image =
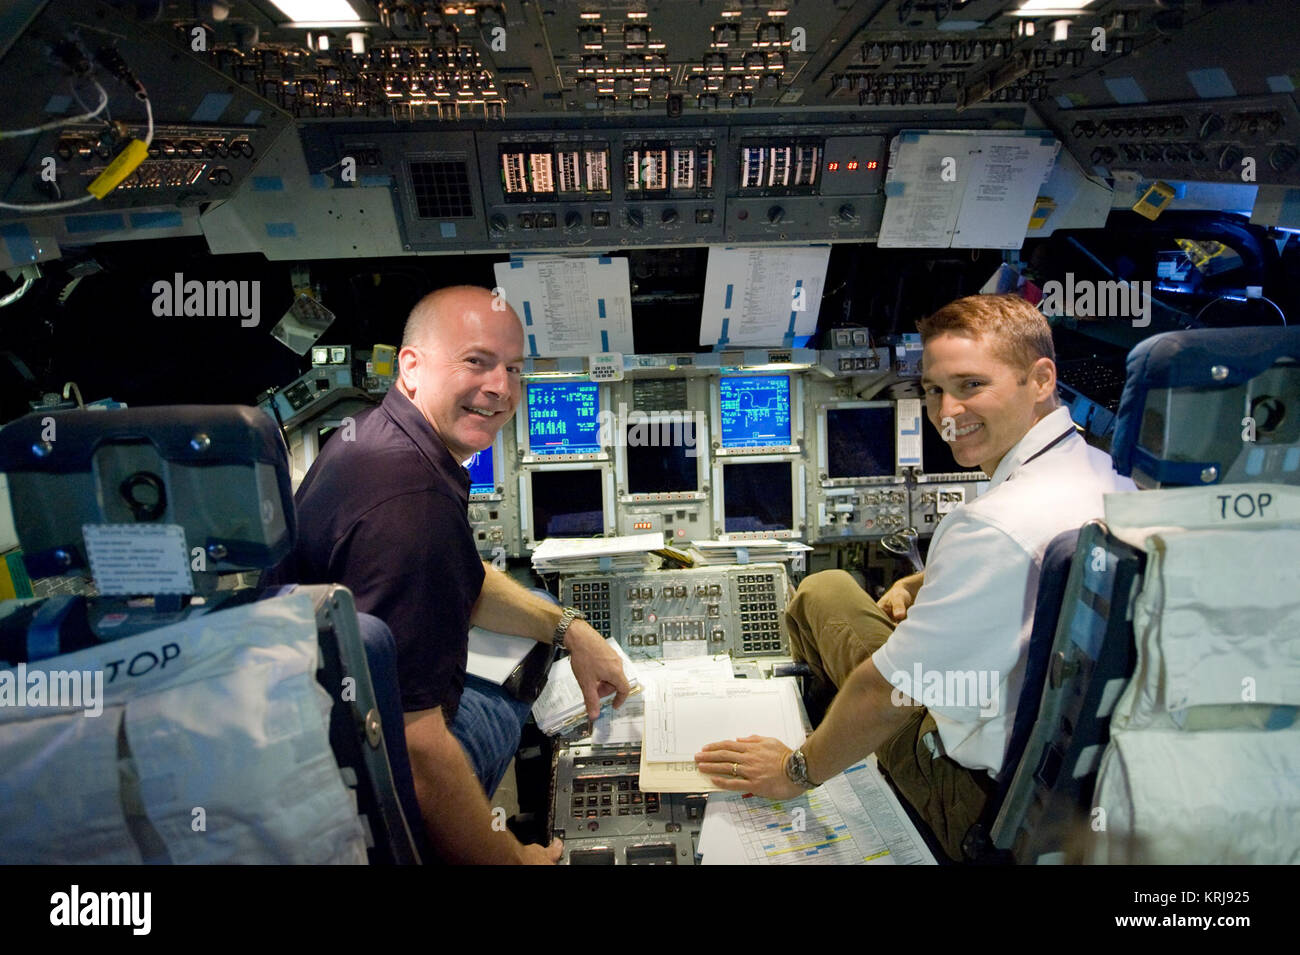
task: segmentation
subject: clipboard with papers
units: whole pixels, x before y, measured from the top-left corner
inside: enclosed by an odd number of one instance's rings
[[[641,757],[640,775],[642,790],[665,792],[710,792],[719,789],[695,765],[693,757],[705,744],[723,739],[752,735],[773,736],[794,749],[805,737],[795,680],[788,678],[758,681],[740,680],[656,684],[646,696],[645,709],[646,728]]]
[[[632,695],[618,711],[609,706],[612,696],[602,700],[602,714],[588,726],[585,700],[573,674],[571,657],[565,656],[552,666],[549,680],[533,705],[533,718],[546,735],[567,737],[560,747],[579,741],[598,748],[640,747],[633,788],[645,793],[709,794],[696,846],[703,864],[933,864],[936,860],[870,757],[794,800],[769,800],[750,794],[722,791],[695,767],[694,755],[708,743],[754,735],[774,737],[793,749],[805,741],[806,724],[794,678],[737,679],[729,656],[632,660],[613,637],[607,641],[622,660]],[[532,640],[475,629],[471,631],[469,671],[503,685],[538,644]]]

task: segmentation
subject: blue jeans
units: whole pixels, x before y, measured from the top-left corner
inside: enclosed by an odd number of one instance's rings
[[[456,716],[450,728],[452,733],[462,745],[477,776],[489,798],[493,795],[510,765],[518,748],[523,727],[531,710],[531,704],[518,701],[499,686],[467,673],[466,682]]]

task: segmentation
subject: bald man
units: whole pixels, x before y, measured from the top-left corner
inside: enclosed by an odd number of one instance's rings
[[[629,692],[620,661],[591,626],[535,595],[480,560],[468,520],[469,475],[461,463],[490,445],[520,403],[524,337],[517,314],[484,288],[459,286],[436,291],[416,304],[407,321],[398,358],[398,380],[379,406],[357,415],[353,439],[338,435],[326,445],[296,494],[300,536],[282,577],[302,583],[340,582],[353,590],[358,610],[382,618],[394,633],[407,744],[417,796],[433,846],[447,862],[546,864],[558,860],[563,846],[521,845],[509,832],[495,830],[488,800],[513,758],[529,709],[496,686],[466,675],[467,631],[472,624],[549,643],[559,638],[572,655],[574,671],[593,719],[602,696],[614,693],[619,706]]]

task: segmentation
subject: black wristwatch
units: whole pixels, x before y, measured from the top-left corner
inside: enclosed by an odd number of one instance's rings
[[[784,765],[784,770],[788,778],[796,784],[805,788],[814,788],[818,785],[808,777],[806,757],[804,751],[800,748],[793,751],[787,758]]]
[[[570,624],[576,619],[587,620],[583,613],[575,608],[569,607],[564,609],[560,619],[552,635],[552,645],[559,650],[567,649],[565,640]]]

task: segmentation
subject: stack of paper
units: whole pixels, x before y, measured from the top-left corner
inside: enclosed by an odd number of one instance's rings
[[[641,571],[658,567],[658,560],[649,553],[663,547],[663,537],[659,532],[606,538],[547,538],[538,545],[532,556],[532,567],[539,573],[556,573],[573,574],[595,571]]]
[[[645,720],[645,696],[655,684],[697,680],[717,681],[734,679],[732,662],[729,656],[722,654],[714,656],[700,656],[666,660],[637,660],[632,662],[632,667],[643,693],[631,698],[618,710],[605,709],[592,726],[588,742],[595,744],[639,744],[643,741]]]
[[[812,550],[810,546],[798,541],[786,541],[767,539],[749,541],[695,541],[693,546],[698,554],[697,565],[732,565],[764,562],[769,563],[778,562],[793,564],[796,571],[802,571],[806,553]]]
[[[547,683],[532,708],[532,714],[539,728],[547,735],[555,735],[586,720],[586,707],[582,692],[572,671],[572,656],[566,656],[551,666]],[[606,642],[615,650],[624,662],[624,671],[633,694],[640,691],[639,680],[631,661],[616,640],[609,638]],[[603,707],[613,699],[612,694],[601,700]]]
[[[794,749],[805,739],[795,681],[791,677],[761,681],[739,680],[702,682],[656,682],[645,696],[645,734],[640,763],[640,788],[645,792],[707,792],[718,788],[695,767],[694,756],[708,743],[754,735],[775,737]]]

